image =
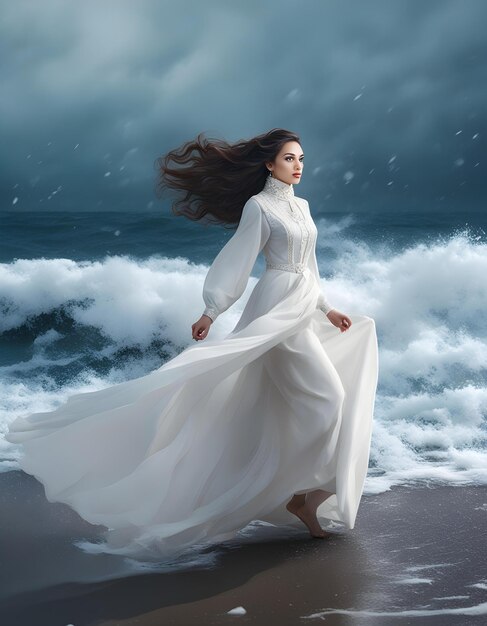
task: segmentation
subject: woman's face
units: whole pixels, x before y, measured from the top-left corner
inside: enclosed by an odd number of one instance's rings
[[[272,171],[272,176],[288,184],[299,184],[304,164],[304,155],[300,144],[295,141],[289,141],[283,145],[274,162],[270,162],[265,165]]]

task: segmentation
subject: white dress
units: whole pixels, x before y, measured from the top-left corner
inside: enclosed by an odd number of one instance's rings
[[[214,259],[203,285],[205,313],[215,319],[243,294],[258,253],[263,249],[267,267],[255,286],[235,328],[221,340],[209,338],[193,344],[150,374],[96,391],[72,395],[57,410],[18,417],[10,426],[7,441],[24,444],[20,467],[43,483],[48,501],[67,503],[89,522],[106,526],[99,550],[151,561],[192,547],[231,539],[252,520],[303,526],[284,506],[294,494],[321,488],[334,493],[318,507],[317,514],[322,523],[331,520],[353,529],[367,471],[378,373],[378,347],[374,320],[368,316],[348,313],[353,325],[343,333],[328,320],[326,313],[332,308],[321,289],[315,250],[317,231],[306,200],[295,196],[293,186],[268,177],[263,190],[246,201],[237,230]]]

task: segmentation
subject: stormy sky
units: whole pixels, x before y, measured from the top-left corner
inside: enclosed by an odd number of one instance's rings
[[[296,194],[306,196],[318,210],[352,210],[403,207],[426,212],[446,209],[459,212],[482,209],[486,200],[487,22],[487,2],[480,0],[184,0],[169,2],[160,0],[31,0],[0,0],[1,66],[0,119],[1,207],[5,210],[144,210],[166,206],[154,194],[155,158],[202,132],[234,142],[282,126],[300,134],[305,155],[304,177]]]

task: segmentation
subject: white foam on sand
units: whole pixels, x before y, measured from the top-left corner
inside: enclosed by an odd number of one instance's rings
[[[414,572],[423,570],[434,569],[442,568],[446,567],[450,567],[454,565],[453,563],[440,563],[436,564],[425,564],[421,565],[409,566],[406,569],[406,571]]]
[[[373,617],[425,617],[441,615],[463,615],[474,616],[487,615],[487,602],[467,607],[461,607],[433,609],[410,609],[398,611],[380,611],[368,610],[336,609],[330,608],[306,616],[302,616],[302,619],[312,619],[323,618],[327,615],[334,614],[338,614],[354,616]]]
[[[395,581],[398,584],[431,584],[433,583],[433,579],[428,578],[410,577],[408,578],[402,578]]]
[[[486,582],[485,580],[480,582],[471,584],[466,586],[480,589],[485,590],[487,590],[487,580]]]
[[[227,614],[232,615],[245,615],[247,612],[243,606],[240,606],[236,607],[227,612]]]

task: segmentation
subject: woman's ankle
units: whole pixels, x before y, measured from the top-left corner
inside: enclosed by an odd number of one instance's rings
[[[301,506],[305,504],[306,494],[294,494],[288,504],[294,507],[296,507]]]
[[[317,489],[306,494],[306,503],[310,509],[315,511],[320,505],[322,503],[329,498],[332,494],[332,492],[324,491],[326,490]]]

